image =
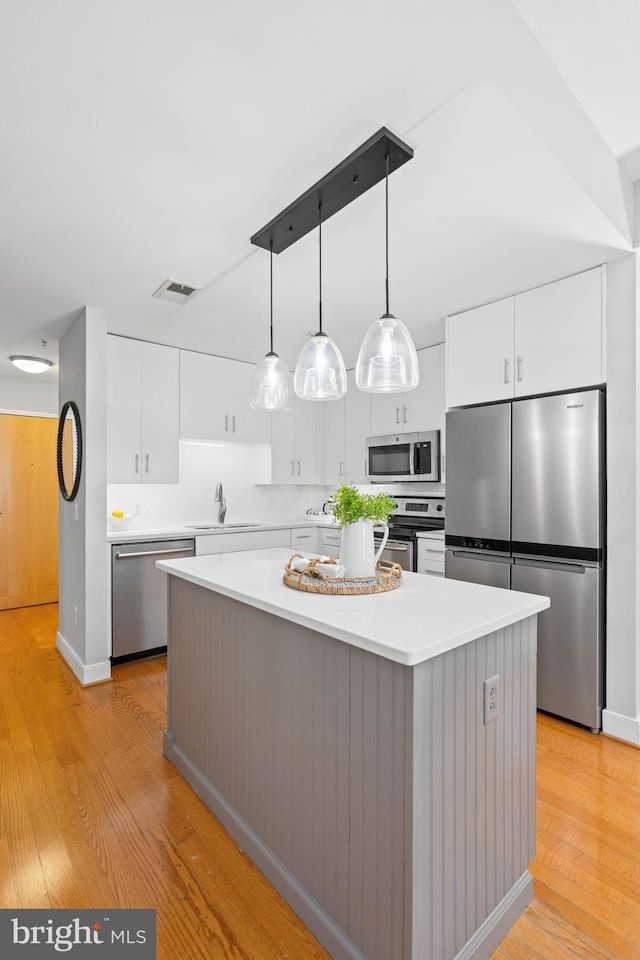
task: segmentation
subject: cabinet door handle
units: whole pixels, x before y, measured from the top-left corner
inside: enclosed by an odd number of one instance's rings
[[[519,383],[524,380],[523,371],[523,357],[518,355],[517,360],[517,379]]]
[[[292,460],[291,463],[291,476],[294,476],[294,460]]]
[[[229,423],[228,425],[229,418],[228,414],[225,414],[225,428],[224,426],[225,432],[228,432]]]
[[[508,358],[504,358],[504,383],[507,384],[510,382],[510,374],[509,372],[510,362]]]
[[[235,415],[232,415],[232,432],[236,433],[236,419]]]
[[[135,453],[135,473],[138,474],[139,472],[139,454]]]
[[[400,407],[396,405],[396,424],[399,425],[400,423]]]
[[[304,540],[311,539],[311,533],[307,533],[309,534],[297,534],[295,537],[295,541],[298,542]]]
[[[403,406],[403,423],[406,424],[407,422],[407,407],[405,406]]]
[[[150,455],[147,453],[145,456],[145,473],[148,474],[149,472],[149,459]]]
[[[343,461],[339,461],[339,477],[342,477],[344,474],[344,463]]]
[[[301,472],[301,463],[299,459],[297,462],[297,476],[300,476]]]

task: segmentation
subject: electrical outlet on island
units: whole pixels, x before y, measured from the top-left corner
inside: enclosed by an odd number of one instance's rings
[[[486,725],[496,719],[500,711],[500,686],[499,684],[500,678],[498,674],[484,681],[484,724]]]

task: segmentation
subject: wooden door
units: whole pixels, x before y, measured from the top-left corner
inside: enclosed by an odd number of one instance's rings
[[[58,601],[58,490],[56,466],[57,419],[52,418],[6,415],[0,415],[0,610]]]

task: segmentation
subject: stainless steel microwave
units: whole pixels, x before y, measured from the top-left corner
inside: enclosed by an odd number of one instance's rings
[[[402,434],[368,438],[366,442],[366,478],[371,482],[440,481],[440,430],[427,432]]]

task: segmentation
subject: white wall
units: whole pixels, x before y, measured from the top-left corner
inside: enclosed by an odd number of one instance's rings
[[[607,617],[606,706],[603,717],[603,730],[613,735],[640,745],[640,558],[640,341],[637,335],[637,325],[640,314],[640,262],[636,253],[607,264],[607,508],[608,537],[607,560]]]
[[[106,353],[107,319],[102,311],[88,307],[83,309],[61,339],[59,355],[59,406],[67,400],[75,400],[80,412],[83,443],[83,457],[80,486],[77,498],[71,503],[59,497],[59,620],[57,647],[83,684],[110,678],[109,597],[109,578],[108,555],[105,545],[106,487]]]
[[[37,375],[25,375],[24,377],[18,376],[0,376],[0,411],[26,413],[58,417],[58,385],[56,381],[51,379],[44,381],[37,379]]]

